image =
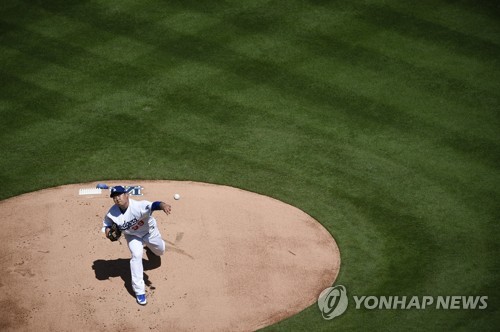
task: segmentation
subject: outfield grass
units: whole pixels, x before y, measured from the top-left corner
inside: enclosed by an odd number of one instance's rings
[[[488,1],[233,1],[4,1],[0,4],[0,116],[0,185],[0,199],[56,185],[111,179],[157,179],[190,180],[225,184],[268,195],[298,207],[319,220],[338,241],[343,261],[337,284],[345,285],[351,295],[489,295],[487,310],[350,310],[332,321],[324,321],[315,305],[267,330],[492,331],[500,327],[498,279],[499,275],[500,119],[500,6]]]

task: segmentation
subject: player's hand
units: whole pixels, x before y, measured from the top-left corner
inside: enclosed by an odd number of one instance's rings
[[[171,212],[171,206],[168,204],[164,202],[162,202],[162,207],[161,205],[163,212],[164,210],[165,214],[169,215]]]

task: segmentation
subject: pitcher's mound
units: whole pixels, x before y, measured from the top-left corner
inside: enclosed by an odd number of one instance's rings
[[[291,316],[314,304],[322,290],[332,285],[338,273],[340,263],[339,250],[332,236],[316,221],[300,210],[275,199],[230,187],[191,182],[142,180],[132,183],[128,181],[108,181],[108,185],[142,186],[141,196],[130,196],[137,200],[163,200],[172,205],[172,213],[168,216],[159,210],[154,213],[168,248],[159,267],[144,256],[145,280],[147,285],[148,305],[139,307],[131,293],[129,260],[130,256],[125,239],[112,243],[101,234],[102,218],[113,203],[106,189],[100,194],[79,195],[79,189],[95,188],[96,183],[61,186],[19,196],[0,202],[0,213],[3,219],[0,235],[0,268],[3,272],[0,282],[0,330],[59,331],[97,331],[101,330],[140,331],[152,330],[173,331],[243,331],[261,328]],[[180,201],[172,199],[175,192],[181,195]]]

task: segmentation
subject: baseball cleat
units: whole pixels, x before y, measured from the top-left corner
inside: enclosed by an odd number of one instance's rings
[[[140,295],[136,295],[136,299],[138,304],[142,305],[146,305],[147,303],[146,295],[144,294]]]

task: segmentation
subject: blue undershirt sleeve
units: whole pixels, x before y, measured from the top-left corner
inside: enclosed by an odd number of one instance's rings
[[[156,201],[152,203],[151,208],[152,211],[158,210],[162,210],[161,209],[160,207],[161,203],[160,201]]]

